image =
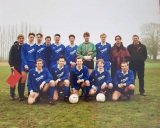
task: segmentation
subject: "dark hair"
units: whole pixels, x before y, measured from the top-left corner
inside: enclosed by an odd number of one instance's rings
[[[43,34],[39,33],[37,33],[36,36],[41,35],[39,36],[43,37]]]
[[[89,32],[85,32],[83,35],[83,37],[90,37],[90,36]]]
[[[72,37],[76,38],[75,37],[75,35],[71,34],[69,35],[69,39]]]
[[[121,40],[122,39],[120,35],[116,35],[115,37],[115,41],[118,36]]]
[[[29,33],[28,36],[33,35],[35,38],[35,34],[33,33]]]
[[[81,56],[77,56],[76,59],[76,60],[81,59],[83,60]]]
[[[51,37],[50,36],[46,36],[45,39],[45,41],[48,37],[51,41]]]
[[[138,37],[139,39],[139,36],[137,35],[133,35],[133,37]]]
[[[61,56],[59,56],[58,60],[63,59],[65,60],[65,58],[62,54]]]
[[[127,64],[128,66],[128,62],[124,61],[123,62],[122,60],[121,65],[123,64]]]
[[[54,37],[57,36],[61,37],[60,34],[55,34]]]

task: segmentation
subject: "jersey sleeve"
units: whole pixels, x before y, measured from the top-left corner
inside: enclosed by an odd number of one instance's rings
[[[92,48],[93,52],[92,50],[93,54],[91,55],[92,57],[93,60],[95,56],[96,58],[96,48],[94,44],[92,44]]]
[[[106,82],[108,84],[112,82],[112,79],[110,74],[107,70],[106,75],[106,79],[107,77]]]
[[[134,75],[133,71],[129,70],[129,79],[126,83],[126,86],[129,86],[130,84],[134,84]]]
[[[77,47],[76,55],[82,57],[80,58],[84,59],[84,56],[82,54],[82,44]]]
[[[68,66],[65,66],[64,69],[64,73],[63,77],[60,78],[61,81],[63,81],[67,79],[68,79],[68,75],[69,71]]]

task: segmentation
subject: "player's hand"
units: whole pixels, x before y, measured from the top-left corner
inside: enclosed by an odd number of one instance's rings
[[[55,81],[56,85],[57,85],[59,81],[59,79],[58,79]]]
[[[13,67],[12,65],[11,70],[13,70],[14,72],[15,68],[14,65]]]
[[[40,86],[40,90],[42,90],[44,86],[43,82]]]
[[[122,83],[121,83],[117,86],[120,88],[121,88],[125,85]]]
[[[35,97],[35,93],[34,92],[30,92],[30,97],[33,98]]]
[[[71,64],[71,68],[73,68],[76,64],[77,63],[73,62]]]
[[[25,70],[29,70],[29,68],[26,64],[24,67],[25,67]]]
[[[79,78],[77,81],[78,85],[79,84],[82,82]]]

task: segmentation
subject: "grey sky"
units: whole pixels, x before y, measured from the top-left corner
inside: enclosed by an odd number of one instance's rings
[[[146,23],[154,22],[156,23],[160,23],[160,15],[158,5],[158,0],[0,0],[0,25],[6,25],[18,24],[23,21],[30,23],[34,25],[40,25],[42,28],[44,36],[50,35],[52,38],[55,33],[60,33],[62,36],[60,41],[64,44],[68,44],[68,34],[75,34],[76,38],[76,43],[80,44],[83,40],[82,34],[86,31],[90,32],[91,36],[90,42],[96,43],[100,41],[99,36],[102,32],[106,33],[108,37],[107,41],[113,45],[114,41],[114,38],[117,34],[122,36],[123,41],[126,46],[132,42],[131,38],[134,33],[140,35],[140,26]]]

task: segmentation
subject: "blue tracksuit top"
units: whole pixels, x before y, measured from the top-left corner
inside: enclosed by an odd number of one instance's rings
[[[76,50],[78,46],[76,45],[72,47],[69,45],[65,48],[65,56],[67,64],[68,65],[70,65],[70,62],[76,62]]]
[[[54,44],[51,44],[51,55],[50,60],[54,62],[56,62],[61,55],[63,55],[64,57],[65,51],[65,46],[62,44],[58,45],[58,46]]]
[[[125,74],[122,73],[122,70],[118,70],[115,75],[114,81],[114,85],[117,86],[119,85],[117,84],[123,83],[127,84],[125,85],[128,86],[131,84],[134,84],[134,74],[132,70],[127,70],[129,71]]]
[[[36,45],[36,59],[41,59],[45,61],[46,60],[45,57],[46,46],[43,44],[41,45]]]
[[[27,43],[26,43],[22,45],[21,54],[22,66],[28,65],[27,62],[35,62],[36,58],[36,44],[34,44],[31,46]]]
[[[110,43],[106,42],[106,44],[105,45],[101,45],[101,41],[100,43],[98,43],[94,46],[96,46],[96,52],[97,52],[96,56],[96,60],[101,59],[103,59],[105,61],[109,61],[110,57],[111,46]]]
[[[91,85],[94,85],[99,87],[105,82],[107,84],[111,83],[112,81],[110,74],[107,70],[102,71],[104,72],[99,72],[98,69],[94,69],[89,77],[89,78]]]
[[[32,89],[34,92],[39,92],[40,90],[40,88],[39,88],[43,81],[44,82],[49,83],[52,79],[52,77],[47,68],[43,68],[41,72],[39,74],[36,70],[36,68],[32,68],[29,72],[28,79],[28,81],[27,85],[29,93]]]
[[[83,81],[88,80],[89,77],[88,72],[88,68],[87,67],[83,65],[81,70],[77,70],[77,66],[73,67],[70,72],[70,79],[71,87],[73,88],[78,85],[77,82],[78,79],[82,79],[85,80]]]
[[[69,70],[67,65],[63,65],[65,66],[61,69],[58,68],[58,64],[56,65],[54,65],[51,69],[51,71],[50,71],[54,81],[58,79],[61,81],[63,81],[69,78],[68,77]]]

